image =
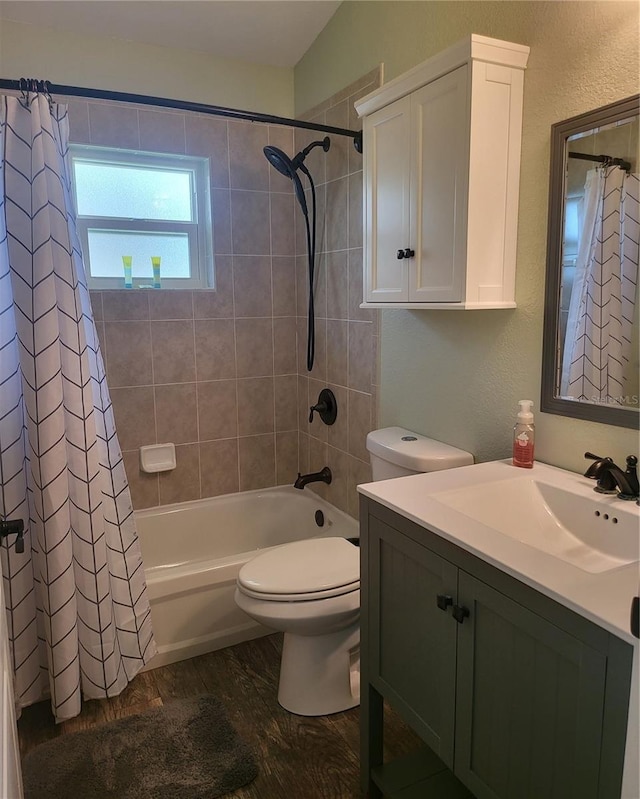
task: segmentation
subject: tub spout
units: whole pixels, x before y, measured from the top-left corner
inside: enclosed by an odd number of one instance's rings
[[[294,484],[294,488],[299,489],[303,489],[308,484],[314,482],[323,482],[327,484],[330,484],[332,480],[332,474],[329,467],[324,467],[321,471],[304,475],[299,474]]]

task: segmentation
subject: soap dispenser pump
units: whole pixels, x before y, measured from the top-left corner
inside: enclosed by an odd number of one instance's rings
[[[520,409],[517,415],[517,421],[514,427],[513,440],[513,465],[522,468],[532,468],[534,461],[534,439],[535,433],[533,421],[533,414],[531,409],[533,404],[532,400],[521,400],[518,404]]]

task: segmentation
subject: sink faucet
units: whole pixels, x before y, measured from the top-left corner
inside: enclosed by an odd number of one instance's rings
[[[640,493],[639,482],[636,469],[638,459],[634,456],[627,456],[626,461],[627,468],[624,472],[608,457],[604,458],[587,452],[584,457],[594,460],[583,476],[597,480],[594,490],[600,493],[611,494],[618,494],[619,499],[630,500],[638,500]]]
[[[314,482],[323,482],[327,484],[330,484],[332,480],[332,474],[329,467],[324,467],[321,471],[304,475],[298,473],[298,476],[294,484],[294,488],[299,489],[303,489],[308,484]]]

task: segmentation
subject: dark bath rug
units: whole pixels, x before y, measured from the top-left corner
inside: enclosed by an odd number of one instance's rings
[[[256,762],[250,749],[237,735],[228,719],[223,705],[211,695],[172,701],[166,705],[83,731],[60,736],[37,747],[27,754],[23,762],[25,799],[164,799],[215,799],[252,781],[257,774]]]

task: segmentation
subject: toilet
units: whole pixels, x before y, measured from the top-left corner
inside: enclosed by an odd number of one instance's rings
[[[269,549],[250,560],[240,569],[235,594],[236,604],[252,618],[267,627],[284,633],[278,696],[279,703],[288,711],[303,716],[326,715],[346,710],[359,704],[359,641],[360,573],[359,547],[344,538],[326,537],[293,542]],[[374,481],[473,464],[473,455],[399,427],[391,427],[369,433],[367,439]]]

